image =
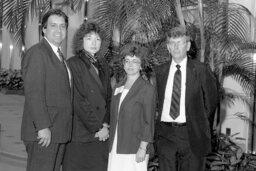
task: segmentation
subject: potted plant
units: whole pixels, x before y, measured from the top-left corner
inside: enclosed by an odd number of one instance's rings
[[[2,93],[9,94],[23,94],[23,82],[21,72],[21,70],[13,70],[1,69],[0,72],[0,88]]]

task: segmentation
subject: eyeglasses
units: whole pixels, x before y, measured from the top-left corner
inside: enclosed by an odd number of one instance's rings
[[[124,59],[123,62],[123,64],[128,64],[129,63],[133,64],[137,64],[137,65],[141,63],[141,61],[139,60],[134,59],[132,60]]]

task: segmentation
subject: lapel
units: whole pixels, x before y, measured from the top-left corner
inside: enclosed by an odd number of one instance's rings
[[[88,69],[90,75],[94,81],[92,82],[95,82],[97,87],[98,87],[98,91],[99,89],[100,91],[104,98],[105,93],[102,83],[102,82],[99,76],[96,71],[93,67],[94,66],[90,66],[92,65],[89,61],[87,55],[88,54],[82,53],[83,54],[79,55],[79,57],[85,64]],[[100,75],[100,71],[99,69],[99,73]]]
[[[111,116],[112,114],[111,118],[115,119],[112,121],[114,121],[114,125],[116,125],[118,118],[118,111],[120,100],[121,94],[122,94],[121,92],[117,93],[118,89],[120,89],[123,85],[124,87],[124,84],[126,80],[126,79],[123,80],[116,85],[113,92],[113,96],[111,100],[111,104],[113,105],[112,107]]]
[[[90,66],[89,71],[90,73],[93,77],[95,81],[99,87],[101,91],[102,93],[103,91],[103,86],[99,76],[96,71],[94,67],[93,69],[93,66]]]
[[[159,113],[157,119],[160,120],[162,112],[163,105],[164,101],[165,93],[166,86],[169,74],[170,67],[171,63],[171,60],[167,62],[166,63],[159,66],[156,71],[157,71],[157,75],[158,79],[157,77],[158,82],[157,87],[158,87],[157,91],[158,89],[158,96],[159,100],[158,98],[159,104]]]
[[[185,101],[186,109],[189,104],[189,100],[193,91],[194,91],[194,87],[195,83],[197,80],[197,73],[194,65],[192,60],[189,57],[187,63],[186,80],[186,86]]]
[[[163,81],[162,82],[160,86],[161,86],[161,89],[158,91],[160,91],[159,93],[160,97],[164,98],[165,94],[165,91],[168,78],[169,74],[169,72],[171,64],[171,60],[161,66],[160,67],[159,74],[157,75],[161,78],[159,80]]]
[[[121,111],[128,101],[129,102],[131,100],[141,87],[144,81],[143,80],[140,76],[133,84],[129,91],[123,100],[119,111]],[[119,93],[115,96],[114,97],[115,101],[117,105],[115,107],[116,109],[114,110],[118,111],[118,109],[120,101],[121,93]],[[124,86],[126,79],[124,80],[120,83],[121,84],[116,87],[118,88]],[[116,92],[116,89],[115,90]]]
[[[69,69],[70,73],[70,78],[71,76],[70,81],[70,85],[71,95],[72,101],[73,99],[73,88],[74,88],[73,84],[74,86],[73,81],[74,81],[73,78],[71,70],[68,62],[66,62],[67,65]]]
[[[59,60],[57,56],[54,52],[52,48],[48,42],[45,38],[42,38],[40,42],[42,45],[43,46],[47,49],[46,52],[47,52],[49,57],[50,57],[50,61],[52,61],[52,62],[55,66],[59,68],[59,71],[61,71],[65,78],[65,86],[66,86],[69,91],[70,89],[70,93],[71,95],[72,84],[72,82],[70,86],[69,77],[67,71],[65,67],[61,61]],[[72,81],[72,77],[71,75],[71,79]]]
[[[143,82],[143,79],[140,77],[139,76],[135,82],[134,82],[129,91],[123,100],[121,105],[120,107],[120,111],[122,110],[123,106],[125,106],[126,103],[133,97],[134,97],[134,96],[138,91],[136,90],[140,89]]]

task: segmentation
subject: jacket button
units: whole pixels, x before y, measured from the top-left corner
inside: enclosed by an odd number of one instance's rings
[[[100,109],[98,105],[96,108],[98,111]]]

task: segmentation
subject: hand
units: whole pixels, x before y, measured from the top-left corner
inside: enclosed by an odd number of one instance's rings
[[[145,160],[146,154],[146,149],[139,148],[136,154],[136,161],[137,163],[142,162]]]
[[[109,137],[109,132],[108,128],[104,127],[100,129],[95,135],[95,137],[98,137],[100,141],[104,141],[108,139]]]
[[[38,143],[39,144],[44,147],[44,146],[47,147],[48,147],[51,141],[51,132],[49,128],[46,128],[38,131],[38,135],[37,139],[40,139]]]

